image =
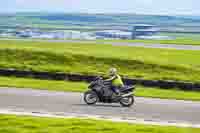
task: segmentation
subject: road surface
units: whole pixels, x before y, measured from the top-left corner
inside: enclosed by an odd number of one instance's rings
[[[200,124],[200,102],[196,102],[176,100],[163,100],[159,99],[145,98],[137,97],[135,105],[130,108],[126,108],[122,107],[118,104],[98,104],[93,106],[89,106],[85,104],[82,98],[82,94],[80,93],[51,92],[38,90],[26,89],[4,88],[0,88],[0,109],[8,109],[28,111],[37,112],[44,111],[42,112],[61,113],[73,113],[87,115],[96,115],[104,117],[120,117],[126,119],[133,119],[137,118],[139,119],[143,119],[147,121],[155,121],[160,122],[158,121],[173,123],[181,123]]]
[[[200,50],[200,45],[187,45],[171,44],[148,44],[144,43],[128,42],[116,42],[106,41],[106,40],[101,42],[90,40],[92,41],[88,40],[49,40],[33,39],[2,39],[4,38],[0,39],[1,40],[13,40],[30,41],[39,41],[56,42],[67,42],[82,43],[84,44],[89,43],[106,44],[110,44],[114,46],[131,46],[136,47],[153,48],[157,48],[168,49],[185,50]]]

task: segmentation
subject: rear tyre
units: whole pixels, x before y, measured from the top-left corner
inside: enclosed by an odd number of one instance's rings
[[[88,91],[84,93],[84,99],[85,103],[89,104],[87,105],[92,105],[97,103],[99,99],[95,91]]]
[[[133,105],[135,101],[134,96],[129,96],[121,98],[120,103],[123,107],[129,107]]]

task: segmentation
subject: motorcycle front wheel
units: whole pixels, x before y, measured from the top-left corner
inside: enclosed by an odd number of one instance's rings
[[[95,91],[88,91],[84,93],[84,99],[85,103],[89,104],[87,105],[92,105],[97,103],[99,98],[98,97]]]
[[[129,107],[133,105],[135,100],[134,101],[134,96],[129,96],[121,98],[120,103],[123,107]]]

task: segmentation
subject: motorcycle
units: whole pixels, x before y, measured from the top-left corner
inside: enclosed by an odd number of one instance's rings
[[[134,99],[134,91],[135,87],[133,86],[126,86],[119,89],[120,93],[120,96],[119,96],[111,90],[111,83],[106,81],[104,81],[102,77],[98,77],[93,81],[92,81],[88,87],[89,89],[88,91],[84,93],[84,102],[85,100],[86,104],[91,105],[98,103],[96,102],[105,103],[119,103],[124,107],[129,107],[133,105],[135,100]]]

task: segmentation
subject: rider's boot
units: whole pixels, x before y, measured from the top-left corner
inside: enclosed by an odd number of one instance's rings
[[[119,96],[120,98],[121,94],[119,90],[118,89],[116,92],[116,96]]]

